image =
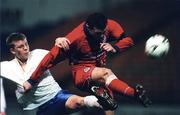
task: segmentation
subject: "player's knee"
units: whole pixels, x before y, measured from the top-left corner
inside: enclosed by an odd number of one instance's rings
[[[65,104],[66,108],[71,110],[75,110],[81,108],[83,106],[83,102],[84,102],[82,97],[76,95],[72,95],[74,96],[69,97]]]
[[[103,78],[106,79],[109,75],[113,74],[112,73],[111,69],[106,68],[102,68]]]
[[[102,83],[105,83],[107,78],[109,77],[107,76],[111,76],[109,75],[113,74],[111,70],[112,69],[104,68],[99,68],[95,70],[97,71],[92,75],[96,76],[94,77],[96,81],[97,80]]]
[[[106,86],[110,86],[108,85],[113,81],[111,80],[117,79],[117,78],[113,72],[112,73],[111,69],[103,68],[104,73],[103,78],[103,80],[106,85]]]

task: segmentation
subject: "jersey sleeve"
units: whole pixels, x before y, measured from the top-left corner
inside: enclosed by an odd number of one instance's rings
[[[33,83],[38,81],[39,77],[41,77],[41,74],[46,70],[52,67],[66,58],[67,54],[68,53],[66,53],[58,47],[56,46],[54,46],[50,51],[49,53],[45,55],[45,56],[40,63],[36,69],[32,74],[29,80],[28,81]],[[70,45],[74,44],[80,37],[83,33],[83,26],[84,22],[82,23],[78,26],[71,32],[65,36],[70,42]]]
[[[76,29],[73,29],[70,33],[65,36],[70,42],[70,44],[72,44],[78,40],[84,32],[83,33],[83,28],[84,22],[82,23],[78,26],[74,28]]]
[[[45,52],[47,53],[44,57],[40,62],[36,69],[35,70],[32,74],[29,80],[29,81],[36,82],[37,82],[43,73],[44,72],[48,69],[54,66],[61,61],[65,59],[65,55],[63,54],[61,49],[59,47],[55,46],[48,52],[49,53]]]
[[[111,37],[117,38],[121,36],[124,32],[124,30],[122,28],[116,21],[108,19],[108,30],[110,31]]]
[[[122,52],[131,47],[134,45],[133,39],[125,34],[124,30],[123,29],[116,21],[112,20],[108,20],[108,27],[110,32],[110,36],[118,40],[115,41],[117,41],[114,46],[114,47],[118,52]]]

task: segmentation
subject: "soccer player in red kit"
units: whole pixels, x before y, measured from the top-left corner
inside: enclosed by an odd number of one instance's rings
[[[109,69],[105,67],[106,58],[107,52],[117,53],[121,53],[128,49],[134,45],[132,38],[126,35],[123,29],[116,21],[106,18],[103,14],[99,13],[95,13],[90,15],[85,22],[83,22],[67,35],[65,37],[57,38],[55,46],[51,50],[44,58],[41,62],[28,81],[24,83],[24,88],[27,90],[31,88],[34,83],[38,80],[41,73],[45,70],[55,65],[61,61],[66,57],[70,59],[70,65],[72,69],[73,79],[77,87],[83,90],[92,90],[96,96],[102,96],[99,92],[97,84],[98,82],[100,87],[104,86],[104,87],[109,89],[113,92],[117,92],[126,96],[133,97],[141,102],[144,106],[148,106],[150,103],[150,101],[145,92],[145,91],[141,85],[137,85],[134,87],[129,86],[128,84],[121,80]],[[110,44],[111,41],[116,41],[115,44]]]

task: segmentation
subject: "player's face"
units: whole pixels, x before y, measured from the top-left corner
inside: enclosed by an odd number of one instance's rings
[[[26,61],[27,61],[29,53],[29,47],[28,43],[26,39],[22,40],[15,41],[13,42],[14,46],[14,48],[11,48],[11,54],[12,52],[15,56],[16,57],[23,62]]]
[[[89,29],[89,33],[94,37],[97,38],[95,37],[100,37],[103,33],[104,35],[105,29],[103,30],[99,29],[95,27],[93,29]]]

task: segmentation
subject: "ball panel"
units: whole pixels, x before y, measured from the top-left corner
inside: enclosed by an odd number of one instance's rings
[[[166,56],[168,53],[170,46],[168,39],[162,35],[157,34],[153,36],[152,36],[146,41],[145,48],[145,54],[150,57],[159,58]]]

